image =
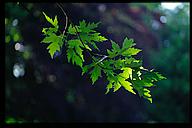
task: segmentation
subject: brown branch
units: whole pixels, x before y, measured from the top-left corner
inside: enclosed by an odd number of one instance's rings
[[[57,5],[62,11],[65,16],[66,20],[65,18],[65,27],[63,31],[63,37],[64,35],[68,25],[68,16],[67,15],[63,9],[59,4],[60,3],[56,3]]]

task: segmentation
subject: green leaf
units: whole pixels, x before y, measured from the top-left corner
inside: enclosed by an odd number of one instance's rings
[[[49,27],[51,28],[43,28],[42,33],[47,36],[47,35],[51,35],[52,33],[56,33],[58,30],[58,28],[53,28]]]
[[[156,75],[159,81],[160,80],[167,79],[166,77],[165,77],[161,74],[157,72],[154,72]]]
[[[72,48],[69,48],[67,51],[67,57],[69,63],[70,61],[73,57],[75,53]]]
[[[57,17],[56,15],[54,21],[43,12],[43,14],[48,22],[52,24],[54,27],[58,27],[58,24]]]
[[[106,89],[108,90],[104,93],[107,94],[109,91],[113,86],[111,82],[107,85]]]
[[[107,48],[107,52],[109,56],[109,58],[114,58],[112,57],[116,56],[117,53],[115,51],[111,51],[108,49]]]
[[[118,80],[123,87],[128,91],[134,94],[137,94],[133,91],[133,87],[131,86],[132,84],[128,81],[126,81],[126,79],[119,76],[118,75]]]
[[[70,24],[68,29],[68,33],[74,35],[76,35],[76,32],[75,27],[72,27],[72,24]]]
[[[113,93],[120,89],[121,86],[131,93],[136,94],[135,89],[139,95],[148,100],[152,103],[152,99],[149,88],[156,84],[153,83],[166,78],[157,72],[153,72],[153,70],[149,70],[142,67],[142,60],[133,59],[133,55],[137,55],[141,50],[133,47],[135,44],[133,40],[126,37],[123,41],[122,48],[115,42],[111,39],[112,50],[107,49],[107,54],[108,54],[107,58],[98,56],[92,56],[92,63],[88,65],[83,66],[84,59],[83,52],[84,49],[91,51],[93,46],[94,50],[97,49],[99,52],[99,49],[96,44],[102,42],[106,41],[107,39],[95,30],[98,26],[99,23],[88,23],[84,20],[80,21],[78,25],[70,24],[67,31],[68,35],[68,41],[66,41],[66,36],[61,35],[57,36],[58,30],[58,20],[56,15],[54,20],[49,17],[43,12],[44,16],[45,16],[46,20],[54,26],[53,28],[43,28],[42,32],[46,37],[40,42],[44,43],[49,44],[48,48],[52,59],[56,51],[60,51],[60,49],[63,45],[63,42],[67,42],[67,56],[68,62],[72,62],[71,63],[81,67],[82,71],[82,75],[85,73],[89,72],[93,85],[97,81],[100,76],[101,78],[101,71],[103,71],[107,77],[108,83],[106,87],[106,91],[105,94],[109,93],[110,89],[113,89]],[[122,73],[117,73],[120,72]]]
[[[123,42],[123,49],[127,49],[135,45],[136,44],[132,42],[134,42],[133,39],[129,39],[126,37]]]
[[[83,53],[82,47],[84,47],[80,40],[78,39],[72,39],[74,40],[69,40],[68,43],[68,48],[67,52],[68,60],[69,63],[71,58],[73,65],[75,62],[77,66],[78,64],[81,68],[82,67],[84,60],[83,54],[82,51]],[[73,55],[70,55],[71,54]]]
[[[138,91],[139,95],[144,97],[146,99],[150,101],[151,104],[152,102],[152,98],[151,97],[150,90],[149,90],[146,88],[144,88],[146,84],[144,80],[135,80],[131,82],[135,85],[133,87]]]
[[[126,66],[133,68],[140,68],[138,67],[142,66],[142,60],[138,60],[138,61],[135,60],[130,63],[132,64],[126,64]]]
[[[151,104],[152,102],[152,98],[145,98],[150,101]]]
[[[71,59],[73,65],[74,64],[81,66],[79,67],[82,67],[83,63],[83,61],[76,53],[74,49],[70,48],[68,48],[67,53],[67,58],[69,63]]]
[[[144,98],[150,101],[151,104],[152,102],[152,98],[151,97],[150,90],[149,90],[145,88],[143,89],[144,93]]]
[[[53,23],[53,24],[56,28],[58,26],[58,22],[57,17],[56,15]]]
[[[46,34],[46,32],[48,28],[43,28],[42,31],[42,33]]]
[[[92,84],[96,83],[95,82],[99,77],[100,75],[101,77],[101,68],[100,67],[96,65],[93,69],[91,73]]]
[[[125,60],[126,65],[127,64],[131,64],[135,59],[131,57],[129,58],[126,57]]]
[[[87,33],[91,32],[91,29],[87,27],[86,26],[85,20],[81,21],[79,23],[80,30],[85,33]]]
[[[93,42],[90,44],[96,49],[99,51],[99,49],[95,43]]]
[[[51,34],[50,35],[45,37],[41,42],[44,43],[49,43],[50,45],[46,48],[49,49],[49,52],[51,56],[51,58],[53,58],[53,54],[54,55],[56,51],[60,51],[60,49],[62,46],[63,45],[62,36],[57,36],[57,35],[53,33]]]
[[[79,46],[84,47],[80,40],[78,39],[71,39],[73,40],[69,40],[68,43],[68,47],[70,48],[81,47]]]
[[[127,67],[125,68],[120,69],[123,70],[123,73],[118,74],[126,79],[128,79],[130,77],[132,80],[132,69]]]
[[[58,43],[56,42],[51,43],[47,48],[48,50],[49,48],[49,53],[50,53],[52,60],[53,58],[53,56],[56,51],[60,51],[60,47]]]
[[[120,68],[124,67],[124,64],[125,60],[123,59],[120,59],[116,60],[113,62],[112,63],[115,67],[116,68],[120,69]]]
[[[95,33],[93,34],[92,34],[88,37],[92,40],[90,41],[101,42],[108,40],[104,37],[99,35],[101,34],[99,33]]]
[[[82,53],[83,51],[81,47],[84,47],[80,40],[79,39],[75,39],[73,40],[69,40],[68,43],[68,48],[74,48],[78,56],[79,55],[81,58],[83,62],[84,60],[84,58]]]
[[[108,55],[112,56],[111,55],[114,53],[112,52],[111,52],[108,48],[107,51]]]
[[[141,50],[142,52],[142,50],[135,48],[130,48],[126,50],[121,54],[124,56],[129,56],[138,54]]]
[[[88,23],[87,26],[88,28],[93,29],[97,28],[100,23],[100,22],[96,23]]]
[[[83,51],[81,48],[76,46],[75,49],[77,54],[79,55],[83,62],[84,62],[84,58],[82,53]]]
[[[113,51],[118,52],[120,51],[120,49],[119,45],[112,40],[111,40]]]
[[[85,48],[89,50],[89,51],[93,51],[92,50],[89,46],[85,44]]]
[[[101,33],[94,33],[90,35],[89,34],[81,33],[80,32],[80,36],[83,42],[87,44],[91,44],[95,49],[99,50],[96,44],[94,43],[97,42],[101,42],[107,40],[105,37],[98,35]]]
[[[81,68],[83,66],[83,62],[82,58],[78,57],[80,56],[75,55],[73,61],[77,64],[75,65],[79,65]]]
[[[79,22],[79,26],[81,30],[81,32],[85,33],[96,32],[95,30],[92,30],[96,28],[97,28],[99,23],[94,24],[96,23],[88,23],[88,24],[84,21],[86,20],[83,20]]]
[[[121,85],[119,82],[115,82],[114,84],[114,88],[113,92],[115,92],[120,89]]]
[[[47,43],[56,42],[54,41],[59,39],[58,38],[56,34],[53,33],[51,34],[50,35],[45,37],[41,42],[42,43]]]
[[[167,78],[163,76],[157,72],[148,72],[144,74],[143,73],[143,77],[142,75],[143,79],[147,79],[151,81],[158,81],[164,79],[165,79]]]
[[[91,67],[92,69],[93,63],[92,63],[88,65],[86,65],[83,67],[82,68],[82,75],[87,72]]]
[[[99,52],[99,49],[96,44],[96,42],[102,42],[108,40],[105,37],[100,35],[101,34],[92,29],[95,29],[98,25],[100,23],[88,23],[88,25],[85,21],[85,20],[81,21],[79,23],[79,30],[80,34],[79,32],[80,37],[84,43],[85,45],[86,43],[89,47],[91,45],[95,48],[93,49],[97,49]],[[76,34],[72,26],[69,26],[69,30],[68,28],[70,34]]]

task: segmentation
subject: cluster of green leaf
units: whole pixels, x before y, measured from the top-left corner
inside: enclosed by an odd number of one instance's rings
[[[74,65],[75,62],[77,66],[78,64],[82,69],[83,65],[84,59],[82,52],[83,52],[83,49],[90,51],[92,51],[91,46],[98,50],[99,50],[96,44],[98,42],[102,42],[106,40],[108,40],[104,37],[99,35],[101,34],[97,32],[93,29],[97,28],[98,24],[99,23],[89,23],[87,24],[84,20],[79,22],[79,26],[77,25],[70,24],[69,28],[68,29],[67,33],[73,36],[73,39],[68,40],[65,42],[69,42],[67,44],[68,51],[67,49],[67,56],[69,63],[70,61],[71,60]]]
[[[55,52],[60,51],[62,46],[63,46],[63,43],[64,35],[60,34],[58,35],[59,28],[58,23],[57,17],[56,15],[54,20],[53,20],[50,18],[43,12],[44,15],[47,21],[51,24],[52,24],[53,27],[45,28],[44,27],[42,31],[43,33],[46,37],[40,42],[44,43],[48,43],[50,45],[46,48],[48,49],[51,56],[53,59],[53,57],[55,53]]]
[[[139,95],[147,99],[152,103],[152,99],[149,88],[155,85],[153,83],[166,78],[160,74],[151,70],[146,69],[142,67],[142,60],[138,60],[133,57],[138,54],[142,50],[132,47],[136,45],[132,39],[125,38],[123,42],[121,47],[115,42],[111,40],[110,41],[112,45],[112,50],[107,49],[107,55],[102,55],[98,54],[96,55],[91,53],[93,49],[99,51],[99,48],[97,47],[97,43],[102,43],[108,39],[100,35],[100,33],[95,30],[98,26],[99,23],[86,23],[84,20],[79,22],[79,25],[70,24],[67,30],[68,37],[61,35],[57,35],[58,31],[58,23],[56,15],[54,21],[44,13],[43,13],[47,21],[52,24],[53,27],[47,28],[43,28],[42,32],[44,33],[45,37],[42,42],[51,44],[47,47],[52,58],[56,51],[60,51],[61,47],[63,46],[63,42],[66,42],[67,50],[67,58],[69,63],[75,64],[80,67],[81,67],[82,71],[82,75],[85,73],[89,73],[93,85],[97,81],[99,77],[105,76],[108,81],[106,95],[112,88],[114,93],[122,86],[128,91],[136,95],[136,90]],[[85,59],[84,61],[83,51],[89,52],[92,59],[92,61],[89,65],[84,65]]]

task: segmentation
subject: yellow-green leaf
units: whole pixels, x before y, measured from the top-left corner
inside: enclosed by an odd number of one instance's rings
[[[92,85],[93,84],[94,84],[97,79],[101,76],[101,68],[100,67],[96,65],[91,72]]]
[[[127,67],[120,69],[123,70],[123,73],[118,74],[126,79],[130,77],[132,80],[132,69]]]
[[[58,27],[58,24],[57,17],[56,15],[54,21],[48,16],[43,12],[43,14],[48,22],[52,24],[54,27]]]
[[[51,43],[47,48],[48,50],[49,48],[49,52],[51,56],[52,59],[53,57],[53,56],[56,51],[60,51],[60,47],[58,43],[56,42]]]
[[[113,92],[115,92],[120,89],[121,85],[119,82],[115,82],[114,84],[114,88]]]
[[[133,87],[131,86],[132,84],[128,81],[127,81],[123,78],[119,76],[118,79],[118,80],[123,87],[128,91],[134,94],[137,94],[133,91]]]
[[[141,50],[142,52],[142,50],[135,48],[130,48],[126,50],[121,54],[124,56],[129,56],[138,54]]]

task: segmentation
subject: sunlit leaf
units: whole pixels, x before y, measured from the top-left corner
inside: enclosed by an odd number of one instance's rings
[[[48,49],[51,56],[51,58],[53,58],[53,54],[54,55],[56,51],[60,51],[60,47],[58,43],[56,42],[54,42],[50,44],[47,48]]]
[[[135,45],[136,44],[132,42],[134,42],[133,39],[129,39],[126,37],[123,42],[123,48],[126,49],[127,49]]]
[[[67,35],[58,35],[59,31],[58,30],[58,20],[56,15],[53,21],[50,17],[49,17],[43,12],[44,15],[47,21],[54,26],[47,28],[43,28],[42,32],[45,37],[41,42],[43,43],[50,44],[47,48],[52,58],[57,51],[59,52],[65,41],[66,43],[65,45],[67,49],[66,52],[68,62],[78,66],[82,68],[82,74],[89,73],[93,84],[98,80],[102,73],[107,77],[108,83],[106,86],[106,90],[105,94],[109,93],[110,89],[114,92],[118,91],[122,86],[126,90],[131,93],[136,94],[137,90],[138,95],[146,99],[152,104],[152,97],[149,88],[156,85],[154,82],[156,82],[160,80],[167,79],[159,73],[152,70],[145,69],[142,65],[142,60],[133,58],[133,56],[138,54],[141,50],[134,47],[135,45],[134,40],[126,37],[123,41],[121,48],[115,41],[111,40],[112,49],[107,49],[107,55],[95,54],[91,52],[95,50],[99,51],[97,44],[106,41],[108,39],[95,30],[98,26],[99,23],[87,23],[85,20],[79,21],[79,25],[75,25],[71,23],[68,27],[67,31]],[[83,53],[87,53],[91,57],[90,64],[84,65],[85,59]]]
[[[43,12],[43,14],[48,22],[52,24],[54,27],[58,27],[58,22],[57,17],[56,15],[54,21]]]
[[[121,85],[119,82],[115,82],[114,84],[114,88],[113,92],[115,92],[120,89]]]
[[[99,66],[95,66],[92,71],[91,74],[92,84],[94,84],[97,79],[101,76],[101,68]]]
[[[135,48],[130,48],[126,50],[121,54],[124,56],[129,56],[138,54],[141,50],[142,52],[142,50]]]

